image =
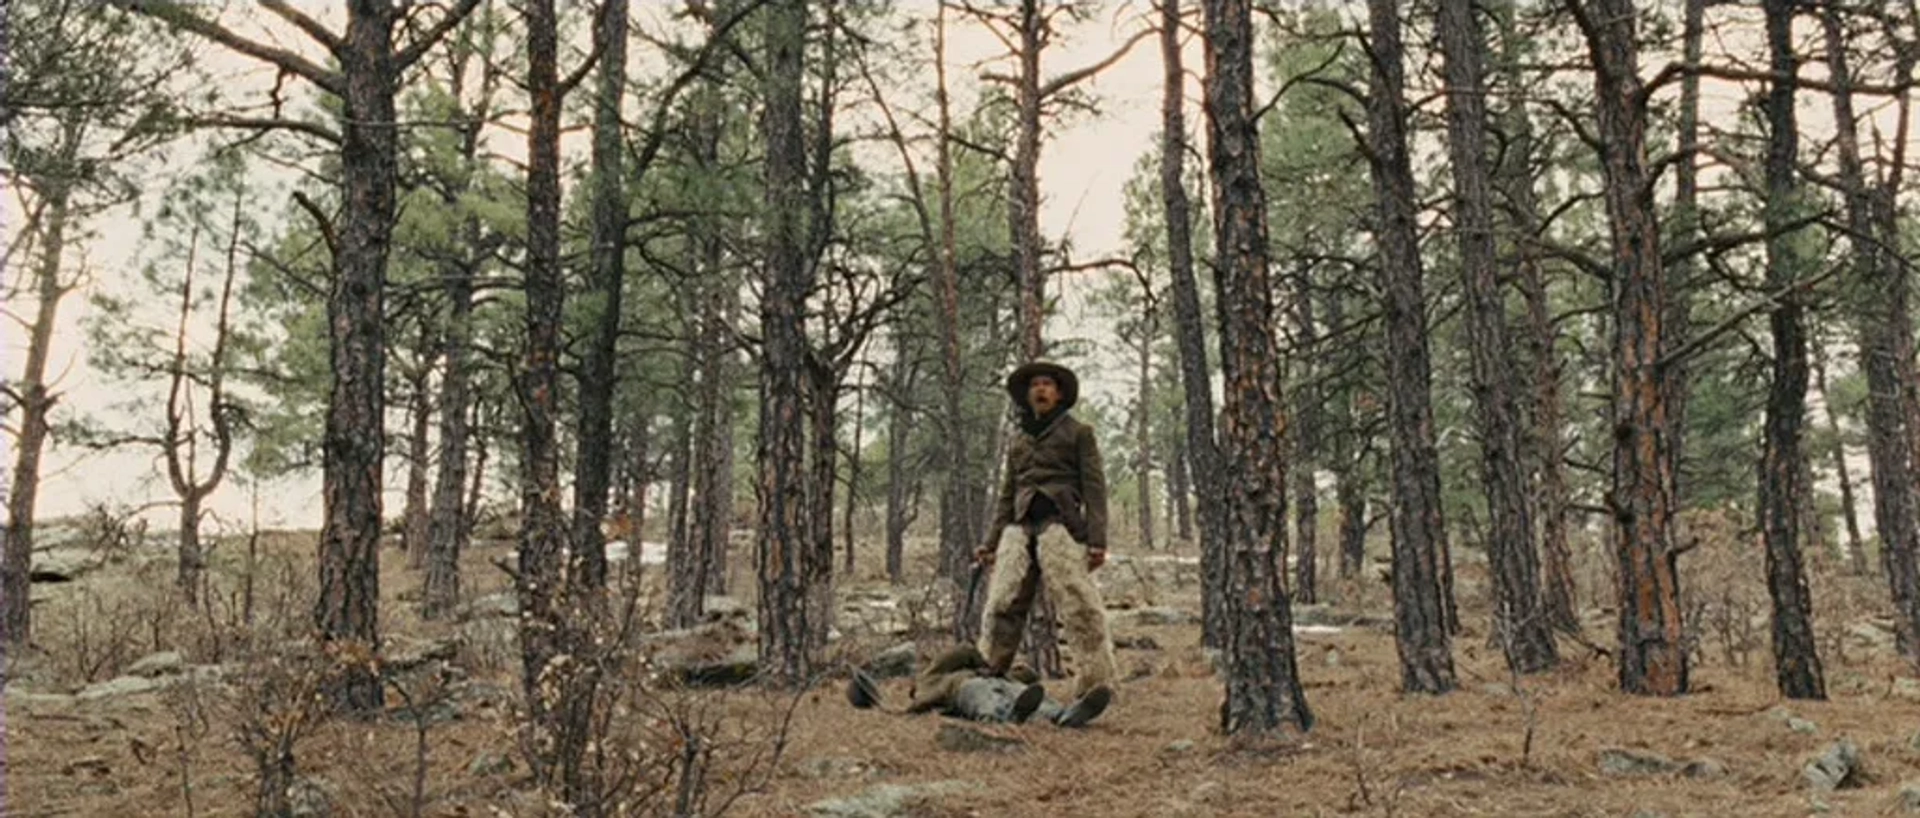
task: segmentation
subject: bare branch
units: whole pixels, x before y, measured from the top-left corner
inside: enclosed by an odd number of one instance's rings
[[[1112,53],[1101,61],[1061,75],[1044,84],[1039,91],[1042,99],[1052,96],[1094,76],[1110,67],[1126,56],[1136,44],[1157,33],[1157,29],[1147,28],[1136,33]]]
[[[396,55],[394,61],[396,70],[403,71],[410,67],[416,62],[453,28],[468,16],[472,10],[478,6],[480,0],[461,0],[459,5],[451,9],[431,28],[418,39]]]
[[[293,196],[294,201],[315,220],[330,253],[337,257],[338,253],[338,245],[337,236],[330,218],[325,213],[313,200],[302,191],[294,191]]]
[[[189,118],[188,124],[201,127],[222,127],[262,131],[279,130],[289,130],[304,133],[321,139],[337,146],[343,141],[339,134],[321,124],[298,120],[209,114]]]
[[[160,20],[173,28],[186,31],[223,45],[235,51],[275,65],[312,82],[336,96],[345,97],[345,79],[340,73],[327,70],[307,59],[284,49],[272,47],[242,36],[219,24],[190,12],[188,4],[150,0],[106,0],[114,7]]]
[[[338,54],[342,47],[342,41],[338,36],[301,11],[292,7],[283,0],[260,0],[260,6],[289,21],[332,53]]]

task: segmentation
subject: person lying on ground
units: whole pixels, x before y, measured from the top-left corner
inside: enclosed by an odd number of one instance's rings
[[[1014,667],[1005,676],[981,675],[990,670],[988,661],[976,646],[964,645],[945,652],[918,673],[910,692],[910,701],[905,712],[912,714],[931,712],[965,720],[1000,723],[1025,723],[1036,716],[1061,727],[1082,728],[1101,714],[1111,701],[1111,690],[1103,685],[1066,706],[1049,697],[1030,669]],[[869,674],[855,668],[848,689],[848,701],[858,709],[879,709],[882,697],[877,683]]]

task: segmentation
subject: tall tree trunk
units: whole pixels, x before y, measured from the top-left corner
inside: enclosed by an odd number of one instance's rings
[[[1154,497],[1152,491],[1153,440],[1151,419],[1153,402],[1152,379],[1152,341],[1157,335],[1157,322],[1149,315],[1144,322],[1139,341],[1139,363],[1136,419],[1136,462],[1140,550],[1145,551],[1154,549]]]
[[[1595,74],[1596,103],[1613,252],[1611,277],[1614,335],[1612,429],[1614,445],[1610,501],[1618,569],[1620,650],[1617,658],[1621,687],[1630,694],[1673,696],[1688,690],[1688,659],[1683,637],[1673,531],[1675,514],[1673,429],[1667,399],[1672,388],[1659,363],[1670,346],[1664,334],[1668,310],[1668,282],[1662,268],[1659,227],[1647,191],[1645,98],[1637,66],[1636,11],[1631,0],[1568,0],[1588,43]]]
[[[463,500],[469,471],[467,463],[473,406],[469,360],[473,334],[474,281],[477,271],[482,228],[478,215],[469,213],[461,226],[466,252],[463,258],[443,262],[440,269],[448,313],[443,333],[444,367],[441,379],[438,453],[428,529],[427,571],[421,609],[422,618],[437,619],[458,603],[460,591],[459,559],[471,536],[470,507]],[[460,127],[462,168],[470,172],[457,175],[458,182],[443,194],[443,205],[455,207],[468,189],[479,144],[481,125],[487,119],[497,72],[489,61],[482,59],[480,96],[474,108],[465,112],[468,123]],[[469,50],[463,41],[452,72],[451,97],[461,101]]]
[[[579,386],[570,579],[584,590],[604,588],[608,569],[601,524],[607,515],[613,447],[613,401],[617,380],[615,368],[621,320],[628,206],[623,190],[625,144],[622,135],[621,102],[625,94],[627,69],[628,5],[606,1],[598,14],[595,47],[599,52],[599,81],[595,101],[591,160],[590,275],[583,317],[591,331],[578,379]]]
[[[700,286],[697,292],[698,343],[694,352],[700,374],[695,399],[694,461],[691,548],[697,563],[681,568],[688,573],[678,581],[683,585],[679,602],[670,604],[679,626],[690,626],[702,615],[705,595],[727,593],[727,548],[732,522],[734,491],[733,473],[734,389],[737,377],[733,364],[732,332],[738,297],[738,284],[724,268],[724,238],[718,224],[710,224],[696,240]],[[717,90],[702,89],[694,122],[697,168],[717,173],[726,114]]]
[[[0,563],[0,604],[7,648],[22,648],[31,643],[30,581],[35,509],[40,477],[40,460],[50,431],[49,414],[59,397],[46,384],[46,372],[58,316],[58,305],[70,288],[60,280],[70,208],[70,190],[65,184],[57,183],[46,192],[46,206],[40,245],[42,254],[34,274],[37,303],[23,374],[18,385],[20,415],[13,473],[8,500],[8,524],[5,531],[4,561]]]
[[[855,514],[859,502],[862,471],[862,440],[864,431],[866,388],[855,385],[856,394],[852,446],[847,465],[848,472],[846,501],[842,529],[844,541],[844,575],[849,579],[853,579],[855,568]]]
[[[812,284],[804,255],[807,197],[801,108],[807,4],[805,0],[773,0],[766,11],[765,109],[762,124],[766,147],[766,281],[761,299],[762,348],[759,459],[760,501],[757,556],[759,591],[759,651],[762,673],[778,682],[799,686],[812,676],[816,659],[811,650],[807,579],[813,575],[806,467],[806,435],[804,306]]]
[[[1176,439],[1172,444],[1172,451],[1167,458],[1168,468],[1167,480],[1168,488],[1168,516],[1174,520],[1174,537],[1183,542],[1192,542],[1194,533],[1190,499],[1192,491],[1190,482],[1186,443],[1183,439]]]
[[[432,403],[429,385],[432,362],[423,361],[418,373],[408,378],[410,391],[408,409],[410,428],[408,444],[408,471],[403,514],[403,551],[408,569],[416,571],[425,565],[429,534],[430,516],[428,500],[430,443],[429,438],[432,416]]]
[[[583,636],[567,528],[560,496],[558,422],[558,363],[564,295],[560,255],[559,123],[562,99],[557,67],[556,14],[554,0],[533,0],[526,5],[528,40],[528,88],[532,105],[528,140],[526,301],[528,338],[519,401],[523,408],[522,520],[519,548],[518,592],[521,614],[522,682],[529,713],[527,724],[536,780],[555,789],[564,803],[579,804],[585,801],[588,771],[582,767],[588,748],[587,722],[591,701],[579,688],[591,646]]]
[[[1792,284],[1808,267],[1796,244],[1800,236],[1786,229],[1800,209],[1796,166],[1798,135],[1794,108],[1798,61],[1791,42],[1795,0],[1767,0],[1764,4],[1772,77],[1765,107],[1769,130],[1764,217],[1770,237],[1767,243],[1767,285],[1780,294],[1769,320],[1773,346],[1772,374],[1766,407],[1758,497],[1773,615],[1771,632],[1777,683],[1782,695],[1792,699],[1825,699],[1824,681],[1811,621],[1812,601],[1802,565],[1802,503],[1812,487],[1805,479],[1806,456],[1802,442],[1808,374],[1803,301]]]
[[[896,336],[893,369],[890,380],[892,402],[887,431],[888,458],[887,463],[886,540],[886,570],[890,582],[897,585],[904,581],[904,562],[905,536],[911,513],[909,506],[908,448],[915,416],[904,398],[914,393],[917,376],[914,358],[901,349],[900,337]]]
[[[1498,279],[1485,140],[1486,113],[1481,52],[1487,47],[1469,0],[1441,0],[1437,23],[1445,62],[1450,157],[1455,190],[1455,222],[1460,244],[1481,452],[1480,472],[1488,503],[1489,535],[1487,544],[1496,609],[1494,640],[1502,646],[1509,667],[1519,673],[1534,673],[1553,667],[1558,660],[1547,614],[1539,603],[1539,568],[1522,459],[1523,450],[1503,290]]]
[[[1284,539],[1286,471],[1282,447],[1285,421],[1279,388],[1270,285],[1265,196],[1260,182],[1259,141],[1253,110],[1253,32],[1250,0],[1207,0],[1203,3],[1206,52],[1205,104],[1217,243],[1216,275],[1225,390],[1222,437],[1228,475],[1225,622],[1226,692],[1220,723],[1226,734],[1264,734],[1290,728],[1304,733],[1314,724],[1296,668],[1289,599],[1283,587],[1273,544]]]
[[[1415,193],[1407,145],[1399,3],[1389,0],[1369,0],[1374,53],[1368,101],[1368,131],[1371,149],[1386,320],[1393,497],[1393,582],[1397,640],[1405,692],[1444,693],[1457,686],[1450,647],[1447,599],[1451,597],[1444,558],[1444,530],[1430,396],[1430,371],[1423,277],[1415,228]]]
[[[1683,74],[1679,104],[1675,195],[1670,233],[1680,242],[1694,241],[1702,232],[1698,202],[1698,153],[1700,149],[1700,78],[1697,71],[1690,70]],[[1664,366],[1668,424],[1672,463],[1670,492],[1675,509],[1686,507],[1683,483],[1688,410],[1691,396],[1691,379],[1687,361],[1677,359]],[[1692,300],[1697,274],[1694,259],[1683,259],[1667,269],[1667,303],[1663,331],[1667,351],[1682,349],[1692,331]],[[1684,0],[1682,32],[1683,64],[1696,69],[1702,62],[1705,36],[1704,9],[1709,0]],[[1684,521],[1676,517],[1674,538],[1678,541]]]
[[[1365,563],[1366,497],[1361,424],[1354,411],[1358,392],[1354,387],[1345,387],[1333,403],[1337,427],[1331,441],[1330,457],[1335,478],[1335,490],[1338,518],[1337,550],[1340,579],[1350,580],[1358,576]],[[1336,329],[1345,327],[1345,297],[1337,291],[1327,294],[1324,308],[1327,325]],[[1363,358],[1364,352],[1349,344],[1339,352],[1335,365],[1345,369]]]
[[[674,412],[668,456],[667,516],[666,521],[668,549],[666,567],[668,587],[667,619],[669,628],[686,628],[698,623],[703,616],[705,597],[711,592],[707,587],[707,555],[691,518],[704,503],[705,498],[693,494],[692,485],[698,472],[703,469],[696,446],[696,420],[683,405]],[[680,374],[682,384],[693,385],[698,339],[688,338],[688,348],[682,356]]]
[[[1896,639],[1901,654],[1911,660],[1920,657],[1920,569],[1915,558],[1920,549],[1920,520],[1916,519],[1913,450],[1909,443],[1912,432],[1903,397],[1913,385],[1913,347],[1908,306],[1910,285],[1903,262],[1880,244],[1879,212],[1892,210],[1892,188],[1869,189],[1861,157],[1851,87],[1853,81],[1840,11],[1830,7],[1822,11],[1833,96],[1840,181],[1845,195],[1852,256],[1856,321],[1862,366],[1868,383],[1867,440],[1875,522],[1895,613]],[[1904,51],[1897,77],[1912,72],[1912,52]],[[1907,118],[1909,99],[1903,92],[1898,101],[1900,122]],[[1899,138],[1904,140],[1907,129],[1900,127]]]
[[[463,527],[470,534],[477,525],[485,494],[487,471],[494,427],[486,422],[487,400],[476,400],[473,409],[472,425],[478,433],[471,440],[474,450],[472,475],[467,487]]]
[[[1525,439],[1536,478],[1533,507],[1540,537],[1541,605],[1550,627],[1568,633],[1578,633],[1577,598],[1567,524],[1569,493],[1565,475],[1561,391],[1561,365],[1556,349],[1556,332],[1552,319],[1546,273],[1533,240],[1541,228],[1534,167],[1535,145],[1532,118],[1519,91],[1527,81],[1521,69],[1523,35],[1517,31],[1512,1],[1497,4],[1507,84],[1512,98],[1504,112],[1509,140],[1498,172],[1518,232],[1514,247],[1519,259],[1519,284],[1525,304],[1526,342],[1531,358],[1531,430]]]
[[[1039,227],[1038,163],[1041,145],[1041,93],[1040,60],[1046,37],[1040,6],[1043,0],[1019,0],[1019,44],[1015,51],[1021,67],[1015,83],[1016,126],[1008,211],[1011,241],[1020,293],[1021,356],[1024,361],[1038,360],[1046,356],[1044,303],[1045,283],[1041,262],[1042,242]]]
[[[824,648],[834,620],[834,564],[833,517],[838,454],[837,427],[838,374],[829,366],[816,361],[808,366],[807,407],[811,437],[808,484],[810,505],[807,514],[811,529],[808,535],[808,571],[805,582],[810,610],[807,616],[811,652],[817,656]]]
[[[378,649],[379,543],[382,512],[385,340],[383,305],[388,252],[395,215],[396,134],[395,97],[398,75],[391,35],[396,10],[387,3],[351,3],[345,37],[338,54],[345,79],[341,157],[345,204],[328,304],[332,374],[324,436],[324,522],[319,545],[319,595],[314,618],[322,642],[344,642],[369,651]],[[348,670],[330,698],[345,709],[358,712],[376,711],[384,701],[383,685],[366,666]]]
[[[1293,315],[1296,336],[1303,348],[1313,351],[1297,364],[1302,368],[1299,387],[1295,391],[1295,407],[1292,431],[1292,468],[1295,503],[1295,541],[1293,599],[1302,604],[1317,603],[1317,540],[1319,517],[1317,474],[1321,442],[1322,390],[1318,377],[1327,369],[1317,363],[1319,341],[1312,301],[1311,271],[1303,269],[1296,278]]]
[[[981,532],[982,514],[972,501],[979,480],[968,443],[973,436],[964,407],[965,384],[959,326],[959,301],[956,220],[953,192],[954,181],[950,143],[952,127],[946,68],[946,3],[936,11],[935,67],[939,130],[936,141],[936,180],[940,227],[940,246],[937,273],[938,308],[936,312],[941,344],[942,424],[946,478],[940,502],[940,573],[953,581],[956,590],[954,631],[957,641],[970,644],[978,635],[980,600],[968,607],[965,596],[969,570],[974,570],[972,549],[1000,532]]]
[[[1199,290],[1194,270],[1191,207],[1185,185],[1186,128],[1184,124],[1185,74],[1182,66],[1180,0],[1159,0],[1161,15],[1160,35],[1163,64],[1163,83],[1160,184],[1168,232],[1169,269],[1185,404],[1187,473],[1195,488],[1197,519],[1201,545],[1203,646],[1224,648],[1227,553],[1225,549],[1225,512],[1221,454],[1216,445],[1213,403]]]
[[[1816,388],[1820,391],[1828,435],[1832,441],[1831,455],[1841,497],[1842,512],[1847,536],[1845,552],[1849,572],[1856,576],[1865,576],[1867,572],[1866,549],[1857,512],[1852,473],[1847,460],[1846,447],[1829,387],[1824,346],[1816,340],[1813,352],[1813,372]]]

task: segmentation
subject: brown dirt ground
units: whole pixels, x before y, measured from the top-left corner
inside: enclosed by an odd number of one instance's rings
[[[1570,644],[1561,670],[1524,680],[1516,697],[1482,629],[1472,622],[1455,646],[1463,689],[1443,698],[1401,697],[1391,634],[1363,629],[1301,637],[1297,656],[1316,724],[1310,733],[1257,747],[1235,746],[1215,732],[1220,688],[1197,648],[1196,627],[1122,628],[1116,636],[1150,635],[1163,650],[1121,650],[1122,672],[1134,672],[1109,715],[1084,732],[1041,725],[982,728],[1020,741],[1008,754],[953,753],[935,747],[940,718],[850,710],[836,681],[805,696],[797,706],[787,754],[767,786],[735,803],[732,815],[804,816],[807,804],[876,786],[959,779],[981,786],[917,807],[913,815],[1171,815],[1630,816],[1641,810],[1671,816],[1879,815],[1893,811],[1899,786],[1920,776],[1920,702],[1893,693],[1893,681],[1912,672],[1885,655],[1827,656],[1832,701],[1784,704],[1818,727],[1813,734],[1793,732],[1770,710],[1783,704],[1772,688],[1764,641],[1745,666],[1730,665],[1717,648],[1703,651],[1692,695],[1667,701],[1618,695],[1608,659]],[[244,815],[252,812],[252,772],[213,702],[207,722],[183,720],[179,694],[131,696],[71,707],[7,701],[7,814],[23,816]],[[515,755],[511,718],[502,708],[468,707],[465,717],[429,731],[426,815],[550,815],[528,787],[523,762],[506,775],[471,772],[470,761],[487,754]],[[300,771],[329,781],[337,815],[402,815],[416,747],[414,728],[406,722],[335,722],[298,747]],[[1844,736],[1860,746],[1868,778],[1864,786],[1811,799],[1799,771],[1805,760]],[[1723,777],[1697,779],[1674,774],[1621,779],[1601,774],[1596,755],[1613,747],[1659,753],[1681,762],[1710,757],[1725,766]],[[391,550],[382,574],[386,629],[435,636],[446,626],[418,623],[397,596],[418,585]],[[476,548],[466,570],[475,594],[503,588],[504,577],[487,564],[506,549]],[[1816,592],[1832,598],[1871,598],[1875,580],[1816,576]],[[1381,610],[1385,590],[1350,585],[1333,589],[1356,609]],[[470,656],[476,674],[512,690],[513,663]],[[291,554],[310,553],[311,536],[288,535],[274,546]],[[87,580],[104,595],[137,580],[104,576]],[[1191,605],[1191,591],[1159,589],[1157,603]],[[757,713],[758,697],[735,693],[725,706]],[[876,567],[863,558],[859,583],[875,585]],[[41,631],[48,652],[62,650],[54,627]],[[57,587],[47,610],[86,582]],[[885,686],[896,704],[906,696],[905,679]],[[1485,609],[1463,590],[1462,614]],[[1613,640],[1597,625],[1588,636],[1604,648]],[[820,772],[844,760],[861,771]],[[1462,589],[1473,587],[1471,566],[1462,568]],[[1138,597],[1142,589],[1114,589],[1114,597]]]

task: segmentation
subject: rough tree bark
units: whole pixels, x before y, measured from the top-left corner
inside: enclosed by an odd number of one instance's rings
[[[622,309],[628,205],[623,193],[624,153],[621,112],[627,73],[628,5],[604,0],[597,16],[593,47],[599,52],[597,92],[595,96],[591,160],[589,290],[584,296],[584,315],[590,334],[578,378],[578,407],[570,579],[584,590],[600,589],[606,585],[607,565],[602,524],[607,514],[613,451],[613,401],[617,380],[615,368]]]
[[[1669,232],[1680,242],[1694,241],[1701,233],[1700,209],[1698,205],[1700,130],[1700,76],[1691,69],[1683,75],[1679,104],[1673,223]],[[1676,508],[1683,508],[1683,486],[1688,409],[1691,396],[1691,375],[1685,359],[1676,358],[1663,367],[1672,464],[1669,491]],[[1663,330],[1666,351],[1684,348],[1692,329],[1692,294],[1695,288],[1696,260],[1687,257],[1667,268],[1667,301]],[[1697,68],[1702,62],[1705,36],[1704,9],[1709,0],[1684,0],[1682,31],[1682,61],[1688,68]],[[1683,521],[1676,518],[1674,539],[1678,542]]]
[[[1540,537],[1541,603],[1551,628],[1575,634],[1580,628],[1567,520],[1570,493],[1565,476],[1560,363],[1550,305],[1546,271],[1533,242],[1541,227],[1536,189],[1535,144],[1532,119],[1523,94],[1515,92],[1528,82],[1521,70],[1522,34],[1516,29],[1513,2],[1501,2],[1495,9],[1502,29],[1503,61],[1510,95],[1504,126],[1509,139],[1498,174],[1518,233],[1514,246],[1518,256],[1519,284],[1525,304],[1526,342],[1531,358],[1531,428],[1526,440],[1536,479],[1533,505]]]
[[[1385,306],[1393,504],[1392,520],[1393,580],[1397,643],[1405,692],[1442,694],[1457,686],[1451,653],[1442,551],[1444,532],[1430,393],[1430,370],[1423,277],[1415,226],[1415,193],[1407,145],[1399,3],[1394,0],[1369,0],[1372,41],[1371,79],[1368,96],[1368,136],[1377,209],[1377,231]]]
[[[1803,482],[1806,454],[1802,443],[1807,385],[1809,379],[1802,296],[1791,285],[1808,267],[1798,247],[1798,232],[1785,229],[1800,209],[1796,162],[1798,139],[1795,104],[1798,61],[1791,37],[1796,0],[1766,0],[1764,5],[1772,78],[1764,107],[1769,131],[1765,176],[1767,196],[1763,214],[1768,234],[1766,276],[1768,288],[1781,293],[1768,319],[1773,343],[1772,374],[1765,411],[1763,451],[1758,478],[1758,502],[1773,613],[1771,633],[1777,683],[1782,695],[1792,699],[1825,699],[1824,679],[1812,628],[1811,597],[1802,563],[1802,501],[1813,487]]]
[[[1138,504],[1139,546],[1142,551],[1154,549],[1154,503],[1151,475],[1153,463],[1152,410],[1153,400],[1152,363],[1152,342],[1158,335],[1158,320],[1149,307],[1149,313],[1143,317],[1139,341],[1138,360],[1139,365],[1135,423],[1136,443],[1136,465]],[[1154,300],[1149,288],[1147,299],[1151,304]]]
[[[1253,104],[1253,31],[1250,0],[1206,0],[1203,4],[1207,68],[1204,93],[1217,242],[1215,273],[1218,291],[1222,366],[1226,383],[1222,422],[1223,451],[1228,475],[1224,631],[1226,694],[1221,709],[1221,728],[1229,735],[1262,735],[1289,729],[1306,732],[1313,723],[1296,668],[1289,599],[1282,585],[1274,544],[1284,539],[1286,470],[1283,454],[1285,422],[1279,387],[1266,228],[1266,202],[1259,175],[1259,142]]]
[[[1487,46],[1473,14],[1473,0],[1441,0],[1438,12],[1439,37],[1445,58],[1449,155],[1454,184],[1455,226],[1459,240],[1481,454],[1480,474],[1488,505],[1489,535],[1487,543],[1495,606],[1493,639],[1501,646],[1510,669],[1531,674],[1551,668],[1558,660],[1547,614],[1540,604],[1538,582],[1539,567],[1522,458],[1523,449],[1503,290],[1498,275],[1487,162],[1485,87],[1481,53]]]
[[[1185,404],[1185,472],[1193,484],[1202,562],[1202,645],[1223,648],[1226,553],[1223,548],[1225,525],[1220,453],[1215,443],[1214,411],[1199,290],[1194,270],[1191,208],[1185,184],[1186,127],[1184,123],[1185,74],[1182,66],[1180,0],[1160,0],[1160,37],[1163,62],[1163,84],[1160,183],[1168,233],[1169,271]]]
[[[42,453],[50,432],[49,415],[59,397],[45,381],[60,302],[73,286],[61,279],[67,227],[70,216],[71,192],[68,185],[56,181],[44,193],[46,203],[40,244],[41,256],[33,274],[37,305],[22,377],[16,387],[20,416],[11,486],[7,499],[8,523],[5,534],[4,562],[0,562],[0,604],[3,608],[5,635],[8,648],[28,646],[31,635],[30,582],[32,546]]]
[[[522,650],[522,684],[529,714],[525,727],[535,778],[569,804],[582,804],[589,795],[588,745],[591,697],[583,694],[582,682],[589,680],[593,656],[570,550],[559,476],[559,359],[564,296],[559,227],[560,188],[559,143],[562,90],[558,74],[555,0],[533,0],[525,6],[528,48],[528,91],[531,98],[527,179],[527,254],[525,276],[527,347],[518,392],[523,411],[522,518],[517,579]]]
[[[1867,440],[1876,529],[1882,543],[1881,556],[1894,606],[1898,649],[1911,661],[1920,657],[1920,567],[1914,558],[1920,550],[1920,519],[1916,518],[1913,451],[1904,397],[1914,381],[1909,280],[1903,263],[1882,247],[1877,215],[1891,208],[1895,188],[1882,184],[1870,188],[1861,158],[1845,29],[1839,11],[1831,7],[1822,11],[1831,81],[1840,183],[1846,203],[1849,240],[1852,247],[1851,291],[1862,366],[1868,383]],[[1899,122],[1906,122],[1910,97],[1903,93],[1899,99]],[[1912,53],[1902,53],[1900,77],[1911,73]],[[1900,140],[1906,139],[1905,125],[1898,128]]]
[[[1618,671],[1622,690],[1635,694],[1673,696],[1688,690],[1688,657],[1683,639],[1674,536],[1674,453],[1668,402],[1670,383],[1663,375],[1660,357],[1669,347],[1665,335],[1668,282],[1662,268],[1659,227],[1648,190],[1646,93],[1638,72],[1637,13],[1631,0],[1566,0],[1586,39],[1594,71],[1598,125],[1613,252],[1611,275],[1613,327],[1612,485],[1609,497],[1620,590]]]
[[[1319,521],[1317,471],[1321,443],[1322,391],[1318,378],[1327,368],[1317,363],[1319,340],[1313,307],[1310,271],[1302,270],[1295,278],[1293,313],[1296,337],[1303,348],[1311,351],[1306,360],[1298,362],[1303,371],[1295,393],[1292,444],[1293,493],[1295,498],[1295,531],[1293,599],[1302,604],[1317,603],[1317,537]]]
[[[759,652],[762,674],[782,684],[804,685],[813,675],[815,660],[810,649],[806,579],[811,573],[806,464],[805,361],[807,345],[803,327],[805,300],[812,286],[804,255],[807,202],[801,104],[807,0],[772,0],[763,11],[767,25],[762,128],[766,147],[766,279],[761,300],[762,351],[759,462],[760,500],[756,561],[759,586]]]
[[[889,581],[897,585],[904,581],[905,534],[912,518],[920,480],[917,476],[909,478],[908,449],[911,444],[911,432],[917,416],[907,398],[915,393],[919,379],[919,368],[915,356],[902,349],[901,337],[896,335],[894,360],[887,393],[891,403],[887,431],[887,489],[885,533],[886,543],[885,563]]]
[[[1174,520],[1174,536],[1185,544],[1193,542],[1194,535],[1191,502],[1192,492],[1185,440],[1176,440],[1168,457],[1167,491],[1168,495],[1168,516]]]
[[[1866,549],[1857,511],[1852,471],[1847,461],[1846,445],[1833,403],[1833,395],[1829,389],[1824,346],[1816,340],[1813,349],[1813,366],[1814,385],[1821,395],[1827,432],[1832,442],[1830,454],[1837,479],[1847,539],[1845,553],[1849,572],[1856,576],[1865,576],[1867,572]]]
[[[942,3],[937,11],[934,56],[939,129],[936,139],[936,180],[940,229],[937,274],[938,308],[936,312],[941,344],[942,421],[946,479],[940,501],[941,574],[952,580],[956,593],[954,630],[957,641],[970,644],[979,634],[979,601],[968,607],[965,596],[973,549],[998,532],[981,532],[983,511],[974,500],[987,484],[978,477],[968,441],[973,436],[963,409],[965,385],[959,327],[959,301],[956,220],[954,207],[951,147],[952,121],[945,64],[946,46],[946,4]]]
[[[408,416],[410,429],[408,437],[407,478],[402,516],[403,523],[401,548],[409,570],[417,570],[425,566],[430,524],[429,493],[430,447],[429,434],[432,424],[432,401],[430,387],[430,375],[437,355],[427,351],[417,367],[406,373],[405,378],[408,384]],[[431,350],[434,344],[423,326],[422,350]]]
[[[441,381],[437,465],[429,519],[427,567],[421,611],[423,618],[436,619],[456,606],[460,592],[459,559],[469,540],[471,527],[463,498],[469,471],[467,466],[472,412],[472,375],[469,364],[473,333],[474,281],[479,271],[482,231],[479,215],[469,213],[461,226],[464,252],[442,263],[440,271],[448,312],[442,339],[444,366]],[[472,170],[477,156],[482,125],[488,119],[498,74],[491,59],[480,59],[480,87],[475,105],[464,111],[464,123],[458,129],[462,170]],[[463,90],[474,44],[463,40],[453,50],[449,96],[465,107]],[[471,172],[462,172],[442,193],[442,203],[450,208],[457,205],[470,187]]]

